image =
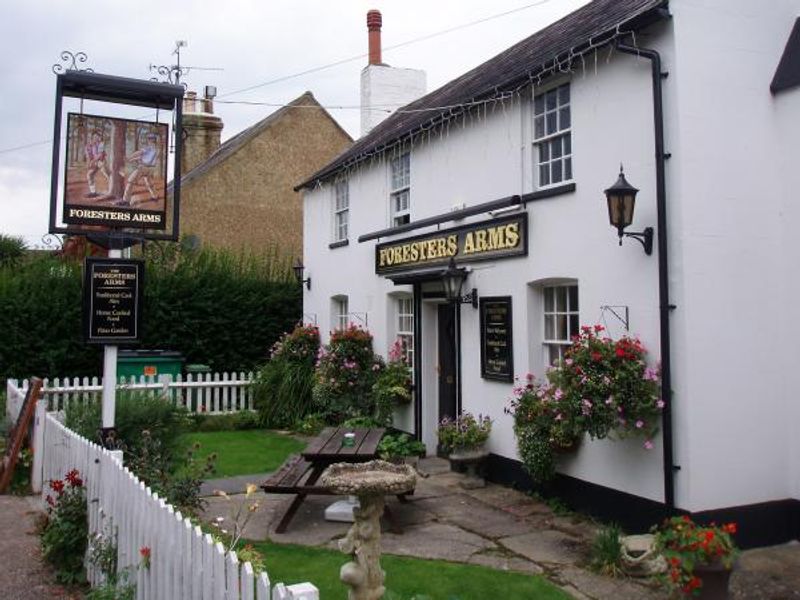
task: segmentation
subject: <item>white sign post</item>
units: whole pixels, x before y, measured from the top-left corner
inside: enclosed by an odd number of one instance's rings
[[[115,409],[117,374],[117,367],[118,347],[115,345],[104,345],[103,389],[102,392],[102,429],[114,428],[115,423]],[[122,250],[118,249],[109,249],[108,254],[109,258],[122,258]]]

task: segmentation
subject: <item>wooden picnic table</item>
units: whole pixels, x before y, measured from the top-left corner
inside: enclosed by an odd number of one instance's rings
[[[305,498],[311,494],[333,494],[327,488],[317,485],[317,481],[325,469],[332,464],[343,462],[366,462],[377,458],[378,445],[385,432],[385,428],[372,428],[352,429],[340,427],[328,427],[312,440],[301,454],[291,457],[271,476],[261,486],[266,493],[290,493],[296,495],[276,528],[276,533],[283,533]],[[355,443],[351,446],[342,446],[345,433],[355,433]]]

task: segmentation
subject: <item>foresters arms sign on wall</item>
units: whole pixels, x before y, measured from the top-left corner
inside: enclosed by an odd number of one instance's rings
[[[66,152],[66,167],[64,171],[64,196],[63,219],[67,224],[94,225],[133,228],[164,229],[166,225],[167,150],[168,130],[166,124],[70,113],[68,117]]]
[[[411,270],[423,267],[446,266],[452,257],[459,263],[527,255],[528,247],[527,224],[527,212],[511,217],[481,222],[387,243],[376,245],[376,274],[384,274]]]
[[[123,342],[130,343],[139,341],[140,333],[140,313],[143,285],[144,264],[142,260],[120,259],[86,258],[84,270],[84,332],[87,343],[112,344]]]

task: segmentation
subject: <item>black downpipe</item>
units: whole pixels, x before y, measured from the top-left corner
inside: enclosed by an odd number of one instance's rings
[[[670,313],[674,306],[670,304],[669,295],[668,260],[668,243],[666,209],[665,164],[667,157],[664,151],[664,131],[662,89],[662,80],[666,75],[661,72],[661,56],[656,50],[632,46],[618,41],[617,50],[651,60],[653,94],[657,198],[657,236],[659,284],[660,341],[661,363],[661,397],[665,403],[662,413],[664,489],[664,503],[670,512],[675,510],[674,485],[674,474],[676,470],[673,451],[671,366],[670,333]]]
[[[420,282],[413,284],[413,302],[414,320],[413,318],[414,336],[413,340],[414,346],[413,358],[414,382],[414,396],[415,400],[414,409],[414,434],[416,439],[421,441],[423,432],[422,427],[422,344],[422,294]]]

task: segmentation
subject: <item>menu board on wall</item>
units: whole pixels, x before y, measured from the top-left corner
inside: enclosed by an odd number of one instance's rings
[[[512,382],[514,374],[513,366],[512,325],[512,299],[509,295],[502,297],[485,297],[480,299],[481,368],[481,376],[486,379]]]
[[[84,281],[84,330],[85,338],[88,343],[110,344],[139,342],[140,334],[140,310],[142,295],[144,264],[142,260],[124,259],[86,258]]]

